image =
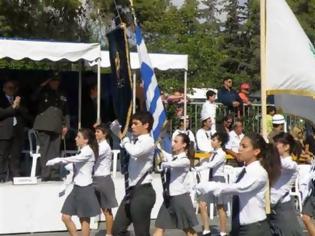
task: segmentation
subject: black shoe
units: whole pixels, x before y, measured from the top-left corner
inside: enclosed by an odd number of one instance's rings
[[[204,234],[201,235],[203,236],[211,236],[212,235],[211,232],[210,233]]]
[[[46,182],[50,180],[50,178],[48,177],[42,177],[41,180],[42,182]]]
[[[53,176],[55,177],[50,177],[50,180],[53,181],[63,181],[63,179],[62,178],[58,176]]]

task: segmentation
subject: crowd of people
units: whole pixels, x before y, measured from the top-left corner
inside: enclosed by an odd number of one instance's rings
[[[249,84],[243,83],[238,94],[232,87],[232,79],[226,78],[223,82],[223,87],[217,92],[210,90],[206,93],[206,100],[199,115],[201,126],[195,135],[190,128],[190,116],[179,116],[178,127],[170,134],[171,148],[163,150],[160,165],[164,200],[156,219],[154,236],[164,235],[166,229],[181,229],[188,235],[197,235],[196,228],[198,223],[190,194],[191,189],[187,189],[186,176],[191,173],[198,177],[198,184],[194,186],[203,228],[202,235],[212,235],[208,214],[208,202],[214,203],[218,211],[220,236],[228,235],[226,204],[232,199],[232,229],[229,235],[303,235],[303,231],[298,222],[298,215],[290,195],[290,191],[297,176],[297,162],[312,164],[315,149],[314,128],[312,134],[305,136],[303,128],[296,126],[288,130],[285,117],[277,112],[274,107],[268,107],[269,132],[267,143],[261,135],[244,133],[241,108],[244,104],[251,106],[248,98]],[[130,135],[123,136],[119,129],[108,130],[105,125],[95,123],[95,117],[89,117],[86,128],[79,129],[75,141],[79,150],[77,154],[67,157],[60,157],[60,142],[70,129],[69,114],[66,95],[59,89],[60,79],[59,74],[52,74],[48,80],[42,83],[31,97],[37,106],[37,111],[32,127],[37,131],[41,154],[39,171],[42,181],[60,180],[58,164],[67,165],[67,169],[73,169],[74,188],[67,197],[62,208],[62,220],[71,235],[76,235],[76,227],[72,220],[73,215],[79,216],[83,235],[89,235],[89,225],[90,217],[98,215],[102,210],[106,219],[106,235],[125,235],[129,225],[133,224],[136,235],[150,235],[150,215],[156,199],[156,193],[151,184],[156,162],[156,145],[150,134],[153,123],[153,117],[149,112],[143,111],[136,112],[131,118]],[[26,122],[33,122],[32,118],[23,104],[23,99],[17,95],[17,83],[8,79],[3,86],[3,96],[0,100],[0,181],[6,181],[9,177],[19,176],[19,156],[22,149],[21,133]],[[109,135],[119,140],[123,153],[120,160],[124,163],[125,187],[125,197],[119,204],[116,199],[114,182],[111,177],[111,147],[108,141]],[[305,202],[302,214],[302,219],[310,235],[315,235],[315,227],[311,220],[314,214],[314,185],[312,181],[315,164],[310,171],[310,193]],[[237,166],[242,168],[235,182],[227,183],[224,171],[227,157]],[[216,100],[224,104],[229,113],[220,121],[216,116]],[[94,86],[89,92],[91,102],[89,109],[96,107],[95,100],[98,94]],[[206,156],[196,164],[194,152],[203,152]],[[182,103],[183,97],[178,94],[169,99]],[[118,210],[114,220],[111,209],[118,206]],[[266,193],[270,187],[270,200]],[[167,135],[160,136],[163,140]]]

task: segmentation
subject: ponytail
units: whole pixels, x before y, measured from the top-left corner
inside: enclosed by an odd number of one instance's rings
[[[83,136],[84,138],[88,140],[88,144],[93,151],[95,158],[95,160],[97,160],[99,156],[99,146],[95,136],[94,132],[92,132],[92,130],[85,128],[81,128],[83,129],[79,129],[79,131]]]
[[[182,142],[186,144],[186,149],[185,147],[186,154],[188,158],[189,159],[191,160],[191,164],[193,163],[193,159],[195,154],[194,143],[195,142],[190,141],[189,136],[187,134],[183,133],[180,133],[176,136],[180,136],[182,138]]]
[[[270,186],[274,184],[279,177],[281,173],[281,162],[279,153],[277,149],[274,145],[270,144],[267,144],[264,139],[260,134],[255,133],[247,136],[250,140],[253,146],[253,148],[261,150],[257,157],[260,161],[261,164],[267,172],[268,174]]]

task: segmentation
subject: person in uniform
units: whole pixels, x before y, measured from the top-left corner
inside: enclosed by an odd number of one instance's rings
[[[271,224],[278,228],[281,231],[282,235],[289,236],[300,236],[304,235],[303,230],[298,222],[297,213],[293,200],[291,198],[290,193],[291,189],[294,184],[298,174],[297,170],[298,166],[296,162],[293,161],[291,156],[296,144],[294,139],[291,134],[282,132],[275,136],[274,139],[275,144],[279,152],[281,159],[281,174],[279,178],[271,187],[271,205],[272,213],[270,218]]]
[[[188,189],[186,188],[185,179],[190,167],[189,150],[190,141],[188,135],[180,133],[175,138],[172,145],[173,155],[163,152],[165,161],[161,163],[161,168],[165,170],[166,176],[166,186],[168,194],[164,197],[164,201],[159,211],[156,222],[156,228],[153,236],[163,236],[165,229],[180,229],[184,231],[187,236],[197,236],[196,232],[193,227],[198,225],[198,223]]]
[[[121,140],[121,145],[129,155],[128,172],[128,180],[125,184],[126,190],[126,195],[120,204],[114,221],[113,230],[113,235],[117,236],[126,234],[128,226],[133,223],[135,235],[140,236],[150,236],[150,219],[151,211],[154,205],[156,198],[155,192],[151,184],[152,180],[151,172],[152,172],[155,147],[154,141],[150,134],[153,123],[153,116],[148,112],[138,112],[132,115],[131,127],[133,136],[132,140],[128,137],[122,137],[120,132],[116,133]]]
[[[203,194],[210,192],[219,197],[226,195],[233,194],[232,209],[232,230],[230,233],[231,236],[272,236],[269,224],[267,220],[265,195],[269,186],[269,180],[272,185],[279,178],[280,174],[281,165],[278,151],[276,149],[272,144],[267,144],[262,136],[258,134],[252,134],[244,137],[241,141],[239,152],[239,160],[245,163],[245,165],[239,174],[235,182],[231,184],[214,182],[201,183],[197,185],[197,191]]]
[[[111,177],[111,172],[110,172],[112,161],[112,155],[110,146],[107,142],[106,138],[108,134],[107,128],[103,124],[95,126],[95,135],[99,145],[99,157],[96,162],[94,168],[94,173],[93,182],[96,192],[97,197],[103,213],[104,213],[106,221],[106,236],[112,235],[113,217],[111,209],[117,207],[118,205],[115,194],[115,190],[114,183]]]
[[[33,128],[38,132],[38,136],[40,148],[40,155],[41,175],[42,181],[52,180],[56,180],[60,179],[58,170],[50,168],[46,166],[47,161],[57,156],[60,156],[60,146],[61,138],[64,138],[70,126],[70,121],[67,104],[67,97],[59,90],[60,78],[59,74],[53,73],[49,79],[42,83],[33,96],[33,98],[37,103],[37,114],[34,121]]]
[[[211,143],[213,150],[210,157],[209,157],[207,162],[200,166],[195,167],[195,171],[199,172],[202,171],[206,171],[207,175],[207,181],[213,181],[218,182],[225,183],[224,168],[226,154],[222,149],[228,140],[228,134],[221,132],[223,133],[216,133],[212,135],[211,139]],[[200,213],[203,225],[204,226],[203,235],[211,235],[211,232],[209,224],[208,210],[207,206],[210,201],[216,204],[219,216],[219,220],[220,236],[227,236],[227,217],[225,209],[226,200],[223,196],[219,198],[207,194],[199,196],[199,201]]]
[[[67,197],[64,203],[61,211],[62,215],[62,219],[70,235],[77,235],[77,229],[71,217],[74,215],[78,216],[81,224],[81,231],[83,236],[90,236],[90,218],[100,214],[100,206],[97,199],[93,185],[92,175],[95,162],[98,158],[99,152],[99,147],[94,134],[90,129],[80,129],[75,139],[77,145],[80,150],[76,155],[64,158],[57,157],[47,161],[46,165],[51,166],[60,163],[66,164],[73,163],[73,168],[74,174],[73,179],[74,185],[72,191]]]
[[[181,119],[180,120],[179,127],[173,132],[172,137],[172,141],[174,140],[176,136],[180,133],[184,133],[188,135],[191,143],[190,146],[194,148],[196,148],[196,142],[195,137],[193,133],[190,129],[190,121],[189,116],[183,116],[179,118]],[[186,121],[186,130],[184,124]]]

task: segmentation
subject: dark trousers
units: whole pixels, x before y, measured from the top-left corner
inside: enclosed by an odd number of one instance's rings
[[[8,140],[0,140],[0,180],[4,180],[3,181],[7,179],[8,171],[8,161],[10,149],[11,144],[11,140],[10,139]]]
[[[59,175],[57,167],[47,167],[46,165],[47,161],[56,157],[60,157],[60,145],[61,139],[60,134],[52,132],[38,131],[38,136],[40,148],[39,153],[40,151],[41,157],[39,158],[40,162],[41,172],[41,176],[42,178],[46,178],[50,177],[53,173],[50,172],[55,172],[56,175]]]
[[[23,129],[21,133],[18,127],[14,127],[13,129],[14,135],[12,138],[5,140],[0,140],[0,179],[3,180],[7,180],[8,177],[16,177],[20,176],[20,164],[21,154],[23,143]]]
[[[125,198],[123,199],[118,209],[115,219],[113,227],[113,236],[119,236],[126,235],[128,226],[133,223],[135,234],[137,236],[150,236],[150,219],[151,211],[154,205],[156,199],[155,192],[151,184],[145,184],[137,187],[131,190],[132,191],[130,199],[130,205],[126,204]]]
[[[231,232],[230,235],[233,236],[272,236],[269,224],[267,220],[266,220],[246,225],[241,225],[239,231],[240,232]]]

